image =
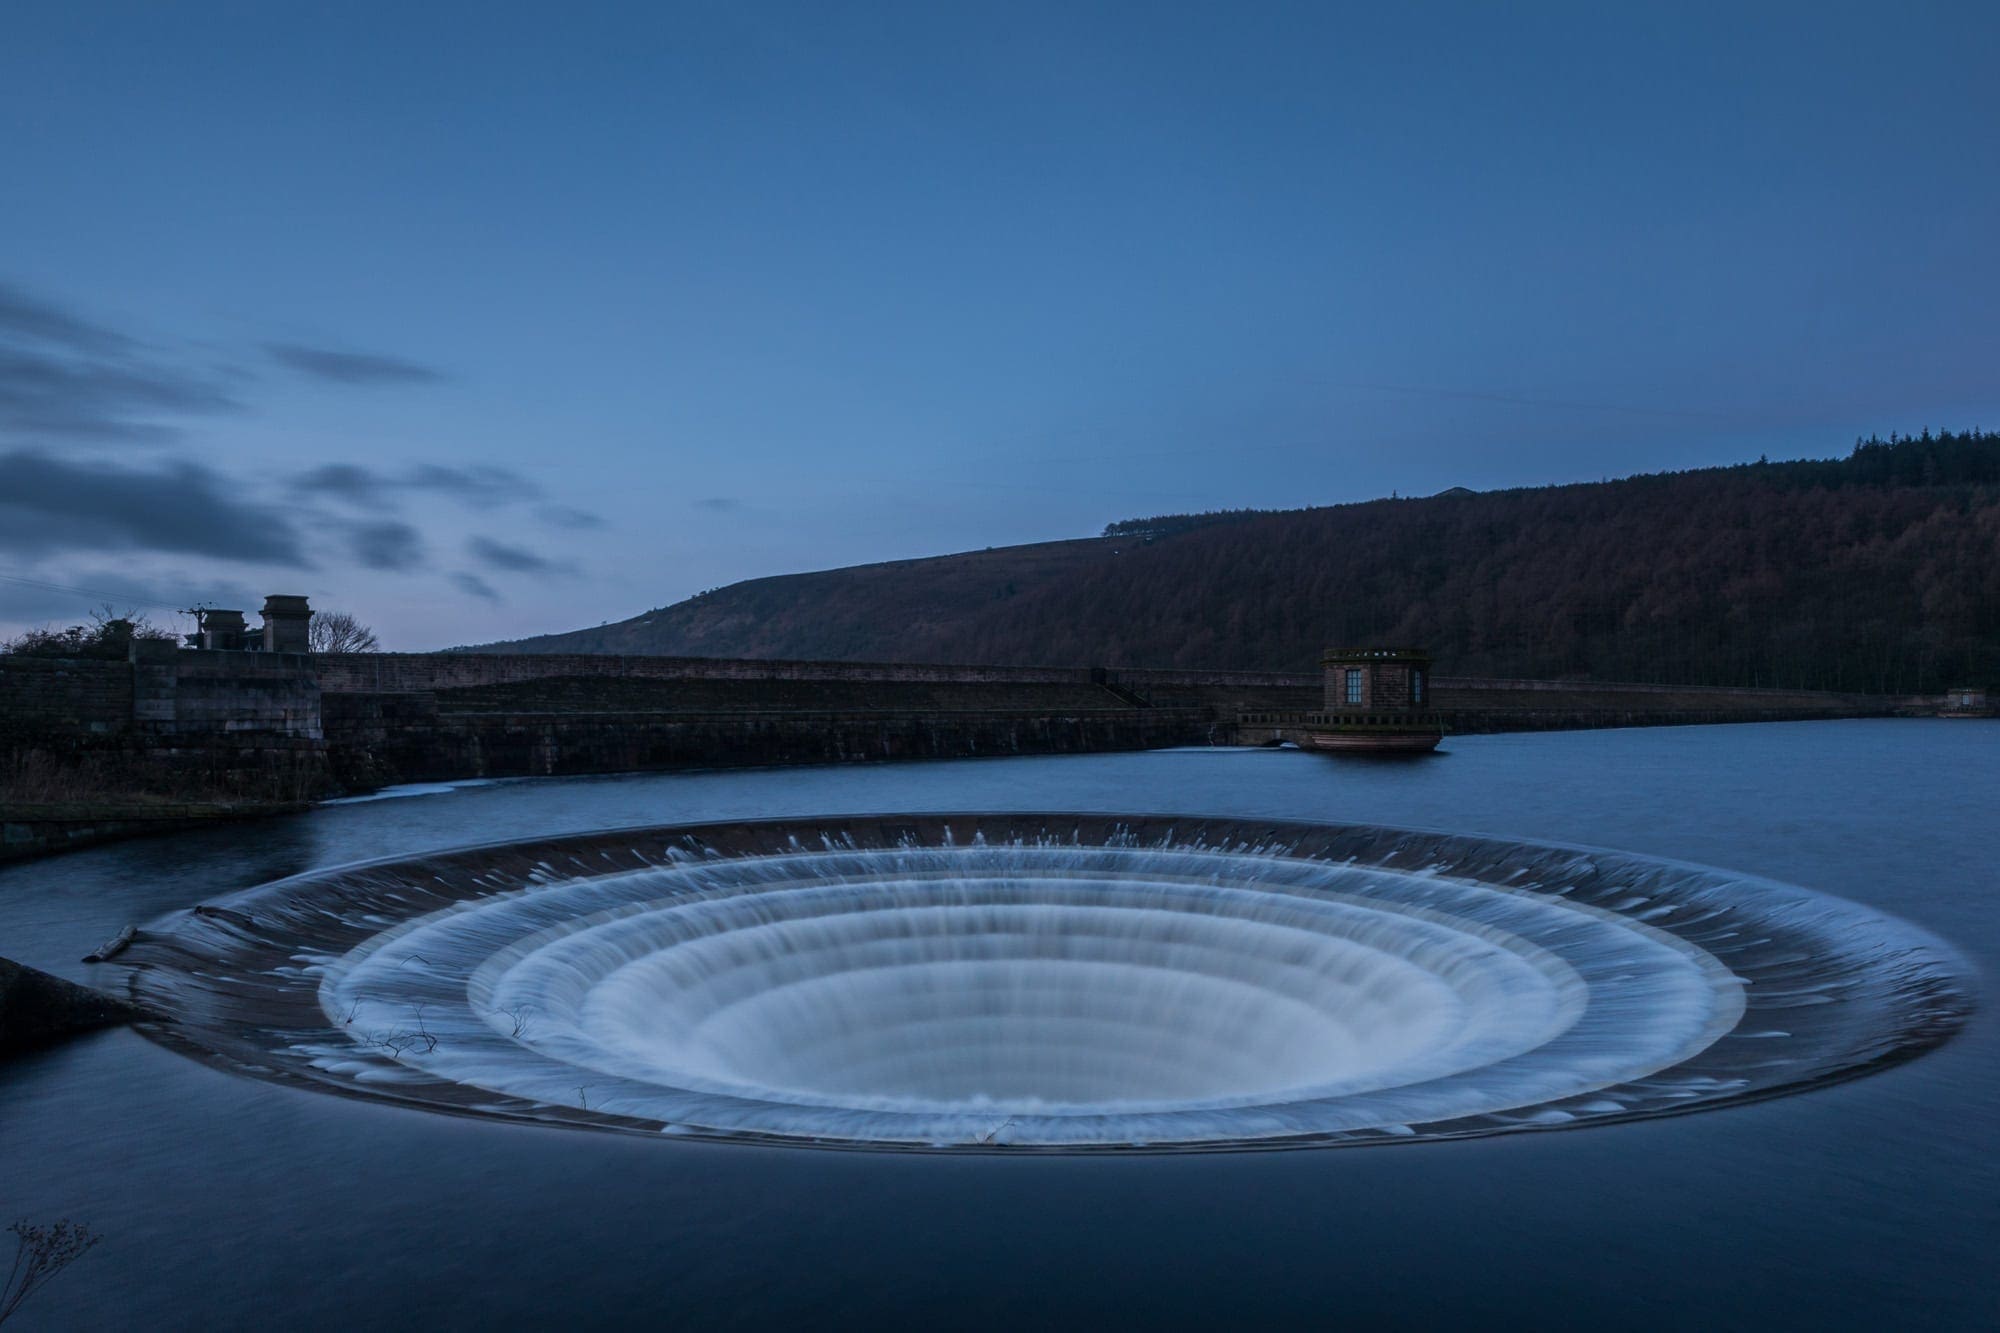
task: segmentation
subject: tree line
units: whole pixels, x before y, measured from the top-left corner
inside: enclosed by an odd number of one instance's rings
[[[180,635],[152,623],[149,617],[133,609],[118,613],[108,603],[88,612],[88,623],[63,627],[47,626],[31,629],[11,639],[0,642],[0,655],[59,658],[125,659],[134,641],[180,642]],[[308,627],[308,650],[315,653],[372,652],[381,650],[376,632],[346,611],[314,612]]]
[[[901,650],[951,660],[1306,669],[1328,643],[1427,645],[1447,673],[1929,693],[1963,682],[2000,684],[2000,433],[1924,433],[1859,440],[1847,458],[1736,465],[1596,483],[1368,503],[1193,522],[1197,516],[1165,516],[1118,527],[1171,534],[1033,590]]]
[[[1652,474],[1611,481],[1285,510],[1163,515],[1112,523],[1105,537],[747,581],[608,626],[505,645],[507,651],[598,651],[864,660],[1310,670],[1329,644],[1428,646],[1443,673],[1930,694],[1959,683],[2000,685],[2000,433],[1924,433],[1857,440],[1848,456]]]

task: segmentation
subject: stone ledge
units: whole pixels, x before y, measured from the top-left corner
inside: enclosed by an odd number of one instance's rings
[[[61,979],[0,957],[0,1056],[47,1046],[67,1036],[148,1017],[146,1011],[125,1000]]]
[[[10,804],[0,807],[0,865],[121,839],[178,831],[202,825],[293,813],[310,808],[310,802],[261,802],[233,804]]]

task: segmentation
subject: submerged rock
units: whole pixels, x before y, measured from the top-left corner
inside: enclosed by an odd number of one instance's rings
[[[146,1017],[144,1010],[123,1000],[41,972],[0,957],[0,1056],[52,1043],[67,1036]]]

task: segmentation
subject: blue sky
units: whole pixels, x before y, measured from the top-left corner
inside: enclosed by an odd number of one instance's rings
[[[650,5],[88,4],[15,0],[0,19],[0,631],[77,617],[98,590],[155,606],[300,591],[374,622],[392,647],[419,648],[596,624],[750,576],[1093,533],[1108,520],[1183,509],[1291,505],[1568,480],[1751,458],[1837,454],[1866,432],[2000,423],[2000,6],[1966,5]]]

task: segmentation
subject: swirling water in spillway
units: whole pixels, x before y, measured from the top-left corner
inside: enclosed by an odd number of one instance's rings
[[[1803,890],[1639,858],[1379,829],[1005,814],[642,830],[349,869],[268,886],[176,925],[173,949],[141,950],[135,992],[181,1018],[176,1040],[284,1076],[451,1109],[677,1133],[928,1147],[1248,1146],[1465,1134],[1684,1110],[1834,1078],[1922,1049],[1954,1028],[1967,1003],[1947,949],[1900,922]]]

